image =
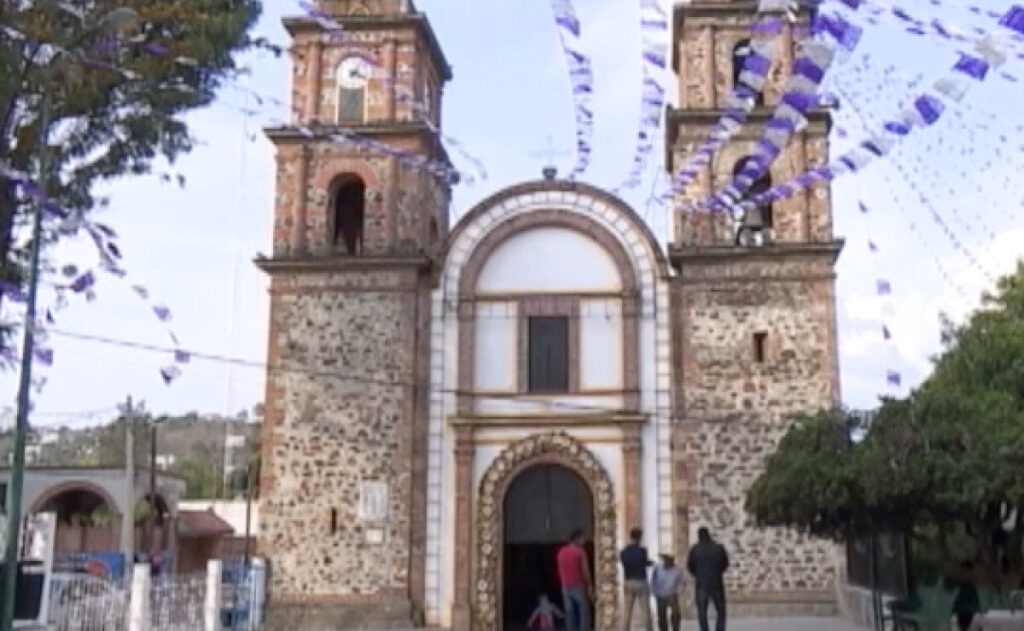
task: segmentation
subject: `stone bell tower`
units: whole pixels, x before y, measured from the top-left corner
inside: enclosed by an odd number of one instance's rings
[[[835,607],[834,547],[777,529],[757,529],[743,509],[744,494],[760,472],[763,458],[775,448],[793,414],[831,407],[839,402],[834,280],[834,264],[843,243],[833,237],[829,185],[819,182],[807,191],[763,206],[742,219],[722,212],[683,212],[673,217],[670,256],[676,271],[676,426],[673,444],[680,553],[694,540],[697,528],[704,525],[729,548],[734,565],[727,575],[731,613],[765,615],[792,613],[826,613]],[[675,6],[673,65],[679,77],[678,107],[668,111],[666,157],[673,174],[680,170],[723,113],[754,35],[751,29],[758,17],[755,1],[696,0]],[[804,2],[799,13],[774,36],[775,56],[754,109],[739,132],[717,150],[677,200],[679,207],[704,199],[725,186],[754,151],[790,76],[814,10]],[[828,161],[829,112],[823,109],[810,111],[806,126],[795,133],[764,179],[753,186],[757,193]]]
[[[292,101],[294,115],[289,126],[265,130],[276,149],[277,174],[272,255],[256,262],[270,277],[271,304],[262,470],[260,551],[270,560],[270,629],[405,628],[421,619],[424,588],[426,380],[431,260],[446,236],[452,171],[436,133],[441,117],[441,89],[452,74],[427,19],[406,0],[321,0],[315,4],[344,28],[340,32],[321,15],[284,19],[293,42]]]

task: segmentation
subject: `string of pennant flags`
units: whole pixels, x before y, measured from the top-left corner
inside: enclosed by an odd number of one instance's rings
[[[677,192],[684,192],[689,184],[696,178],[701,168],[707,165],[715,151],[731,139],[742,127],[757,104],[757,95],[763,91],[767,76],[779,46],[778,38],[782,30],[783,22],[776,14],[782,11],[791,12],[794,8],[793,4],[776,0],[759,0],[758,17],[751,29],[752,36],[747,45],[742,66],[722,116],[711,127],[708,136],[690,154],[675,174],[672,188],[666,194],[674,197]]]
[[[655,146],[655,141],[666,99],[666,87],[664,76],[667,70],[669,41],[668,16],[659,0],[639,0],[641,49],[642,83],[639,126],[636,139],[636,145],[630,171],[626,181],[618,188],[634,188],[641,183],[644,169]]]
[[[574,179],[582,175],[590,165],[594,127],[594,114],[592,100],[594,85],[594,76],[591,59],[584,51],[581,39],[581,24],[571,0],[550,0],[554,21],[563,53],[568,67],[571,91],[573,97],[576,129],[576,159],[568,178]]]
[[[728,185],[708,198],[686,207],[682,210],[713,209],[734,210],[755,182],[761,179],[789,141],[792,135],[806,127],[810,110],[822,104],[819,92],[821,83],[837,56],[837,48],[851,54],[862,39],[863,29],[851,22],[831,5],[823,8],[813,19],[810,37],[803,40],[799,56],[794,61],[792,74],[771,117],[766,123],[764,132],[756,142],[754,153],[750,154]],[[842,0],[843,4],[854,10],[860,7],[860,0]]]
[[[920,93],[904,106],[899,118],[885,122],[882,128],[860,142],[857,147],[845,153],[826,166],[811,169],[760,194],[738,201],[742,191],[749,187],[745,181],[734,180],[725,196],[717,195],[713,198],[718,201],[705,200],[698,205],[702,207],[737,207],[744,211],[770,201],[785,198],[820,181],[831,181],[844,174],[860,171],[875,159],[884,157],[901,141],[911,134],[915,128],[930,127],[940,119],[948,102],[959,103],[970,88],[967,78],[976,83],[985,81],[990,69],[1002,66],[1006,60],[1005,54],[993,45],[990,38],[984,37],[976,42],[976,56],[962,55],[948,74],[938,79],[932,86],[932,90]],[[760,164],[756,159],[747,164]]]

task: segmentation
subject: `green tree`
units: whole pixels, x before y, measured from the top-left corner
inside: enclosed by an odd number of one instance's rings
[[[53,2],[0,2],[0,161],[0,165],[38,176],[41,129],[40,105],[45,95],[50,98],[52,117],[48,135],[53,148],[49,173],[43,174],[51,199],[62,208],[84,216],[102,203],[93,196],[93,186],[99,181],[125,175],[147,173],[160,155],[170,161],[193,148],[194,141],[180,115],[211,102],[218,87],[238,72],[233,54],[260,43],[247,35],[262,10],[260,0],[105,0]],[[13,240],[14,229],[31,207],[31,200],[18,193],[12,180],[0,172],[0,279],[17,282],[24,280],[25,244]],[[44,231],[47,242],[57,241],[61,234],[51,220]]]
[[[916,547],[938,562],[946,576],[966,578],[1001,592],[1019,587],[1024,579],[1024,397],[1024,266],[1019,265],[1015,273],[999,281],[995,294],[983,296],[982,306],[959,327],[944,321],[942,353],[935,359],[933,374],[905,400],[885,400],[862,441],[849,440],[849,422],[841,412],[826,412],[798,419],[748,493],[747,508],[761,525],[787,526],[812,534],[840,539],[871,532],[890,531],[907,533]]]

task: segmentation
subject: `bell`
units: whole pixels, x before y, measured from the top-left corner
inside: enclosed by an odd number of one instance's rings
[[[737,229],[736,240],[736,245],[747,247],[755,247],[764,245],[765,239],[765,232],[764,210],[759,206],[745,209],[743,216]]]

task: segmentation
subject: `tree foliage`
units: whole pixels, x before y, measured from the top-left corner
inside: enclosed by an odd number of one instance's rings
[[[1019,587],[1024,577],[1024,433],[1024,266],[1019,265],[1014,274],[1000,280],[995,293],[983,297],[982,306],[960,326],[944,321],[941,354],[935,358],[933,374],[905,400],[885,399],[862,441],[850,440],[850,420],[841,412],[825,412],[799,418],[747,495],[747,507],[761,525],[789,526],[814,535],[843,538],[879,531],[907,532],[914,544],[940,562],[947,575],[974,580],[977,584],[1002,591]]]
[[[247,35],[262,10],[259,0],[71,0],[60,2],[15,0],[0,4],[0,164],[45,180],[51,199],[60,207],[82,216],[101,204],[92,194],[96,182],[124,175],[148,173],[158,156],[172,161],[195,145],[181,114],[212,102],[216,88],[239,71],[232,55],[256,43]],[[13,237],[31,202],[19,194],[11,180],[0,174],[0,264],[4,264],[1,279],[22,281],[25,254]],[[51,168],[39,176],[43,95],[50,99],[52,118],[45,135],[51,148]],[[49,225],[45,237],[52,242],[61,234]],[[125,9],[133,9],[139,20],[125,20]]]

